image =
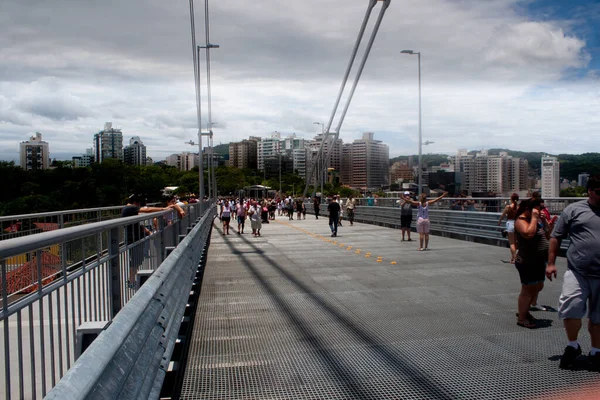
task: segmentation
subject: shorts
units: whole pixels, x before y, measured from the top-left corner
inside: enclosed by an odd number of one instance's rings
[[[515,226],[514,228],[515,220],[507,220],[506,225],[506,231],[509,233],[514,233],[515,231]]]
[[[545,280],[546,262],[536,264],[524,264],[519,262],[515,262],[515,266],[519,273],[520,279],[522,285],[531,285],[546,281]]]
[[[226,216],[222,216],[221,219],[222,222],[230,222],[231,218],[230,216],[224,217]]]
[[[600,278],[593,278],[585,277],[578,273],[571,270],[567,270],[564,275],[561,295],[559,299],[559,308],[558,313],[560,319],[580,319],[585,317],[586,311],[591,322],[595,324],[600,324]]]
[[[410,229],[411,227],[412,219],[412,215],[401,215],[401,228],[405,228]]]
[[[245,217],[241,216],[238,216],[237,219],[237,223],[240,225],[244,225],[245,221]]]
[[[419,217],[417,220],[417,233],[421,233],[428,234],[430,229],[430,220]]]

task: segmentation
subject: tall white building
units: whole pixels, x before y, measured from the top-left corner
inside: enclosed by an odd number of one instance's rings
[[[104,130],[94,135],[94,142],[95,160],[100,163],[107,159],[115,159],[123,161],[123,137],[121,129],[112,129],[112,122],[105,122]]]
[[[278,156],[282,149],[281,133],[277,132],[273,132],[269,138],[262,138],[257,147],[257,165],[259,170],[264,170],[265,166],[265,159],[268,158]]]
[[[47,169],[49,166],[49,143],[42,140],[42,133],[36,132],[35,136],[31,136],[29,141],[20,142],[20,167],[26,170],[32,170]]]
[[[508,196],[514,192],[522,192],[528,190],[528,184],[527,180],[528,172],[528,165],[527,160],[510,156],[506,152],[502,152],[498,155],[489,155],[488,150],[483,150],[474,155],[470,154],[464,149],[460,149],[455,157],[449,157],[449,161],[453,166],[455,173],[457,173],[457,183],[461,191],[466,191],[470,194],[474,192],[491,192]]]
[[[170,166],[174,166],[181,171],[188,171],[192,169],[199,164],[199,156],[196,154],[188,152],[184,152],[179,154],[172,154],[166,158],[166,164]]]
[[[147,161],[146,152],[146,147],[141,140],[139,136],[135,136],[130,139],[129,145],[124,148],[124,163],[130,165],[146,165]]]
[[[541,185],[542,197],[559,197],[560,191],[559,183],[560,175],[560,164],[557,158],[552,156],[544,155],[541,159]]]

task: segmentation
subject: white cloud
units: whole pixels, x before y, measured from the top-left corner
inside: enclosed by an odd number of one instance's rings
[[[571,34],[572,21],[529,21],[519,9],[517,0],[474,1],[410,0],[391,2],[342,128],[341,137],[347,141],[359,137],[362,131],[372,131],[390,145],[392,155],[414,153],[417,146],[417,58],[398,54],[404,48],[422,51],[423,137],[436,142],[426,149],[432,152],[453,152],[458,148],[508,147],[513,149],[576,153],[595,149],[600,125],[597,115],[600,96],[597,71],[589,71],[578,79],[564,79],[569,70],[586,67],[592,58],[584,40]],[[17,142],[0,141],[0,156],[16,151],[17,143],[35,131],[43,132],[53,151],[79,153],[91,146],[93,134],[108,120],[123,129],[125,137],[140,136],[154,159],[191,148],[183,142],[197,137],[188,4],[168,4],[158,0],[121,2],[107,1],[99,8],[90,3],[60,0],[30,4],[7,0],[0,21],[0,136],[24,134]],[[321,129],[312,122],[327,123],[367,4],[362,2],[304,0],[293,2],[231,0],[211,3],[211,41],[222,47],[212,51],[213,117],[216,143],[239,140],[250,135],[265,136],[274,130],[310,138]],[[203,40],[203,2],[196,2],[196,23],[200,44]],[[562,139],[580,133],[577,141]],[[203,86],[203,109],[205,113],[206,90]],[[373,13],[371,27],[379,11]]]

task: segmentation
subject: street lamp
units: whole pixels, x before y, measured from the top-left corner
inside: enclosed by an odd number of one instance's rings
[[[320,181],[321,191],[322,194],[323,192],[324,170],[326,166],[324,166],[324,160],[318,160],[322,164],[317,166],[318,170],[318,174],[319,178],[318,182],[315,182],[315,190],[316,192],[316,187]],[[321,127],[322,139],[324,142],[325,138],[325,130],[324,123],[318,122],[313,122],[313,124],[320,125]]]
[[[210,61],[210,49],[215,48],[220,48],[220,45],[208,43],[204,46],[198,45],[196,49],[197,51],[198,73],[198,83],[200,80],[200,53],[201,49],[206,49],[207,86],[207,107],[208,121],[207,125],[208,129],[209,152],[208,156],[209,184],[209,197],[210,199],[213,195],[215,199],[217,196],[216,180],[214,168],[213,150],[212,113],[211,88]],[[205,17],[206,21],[206,38],[208,42],[208,14],[207,12]],[[211,185],[212,187],[212,194],[211,191]]]
[[[418,57],[418,72],[419,104],[418,108],[419,116],[419,130],[418,163],[418,195],[420,196],[422,189],[421,182],[422,184],[422,128],[421,105],[421,53],[410,50],[402,50],[400,54],[417,55]]]

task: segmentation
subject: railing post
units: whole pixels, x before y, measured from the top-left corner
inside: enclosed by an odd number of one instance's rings
[[[110,277],[111,321],[120,310],[122,302],[121,295],[121,279],[120,268],[119,245],[119,228],[114,228],[109,231],[109,265]]]

